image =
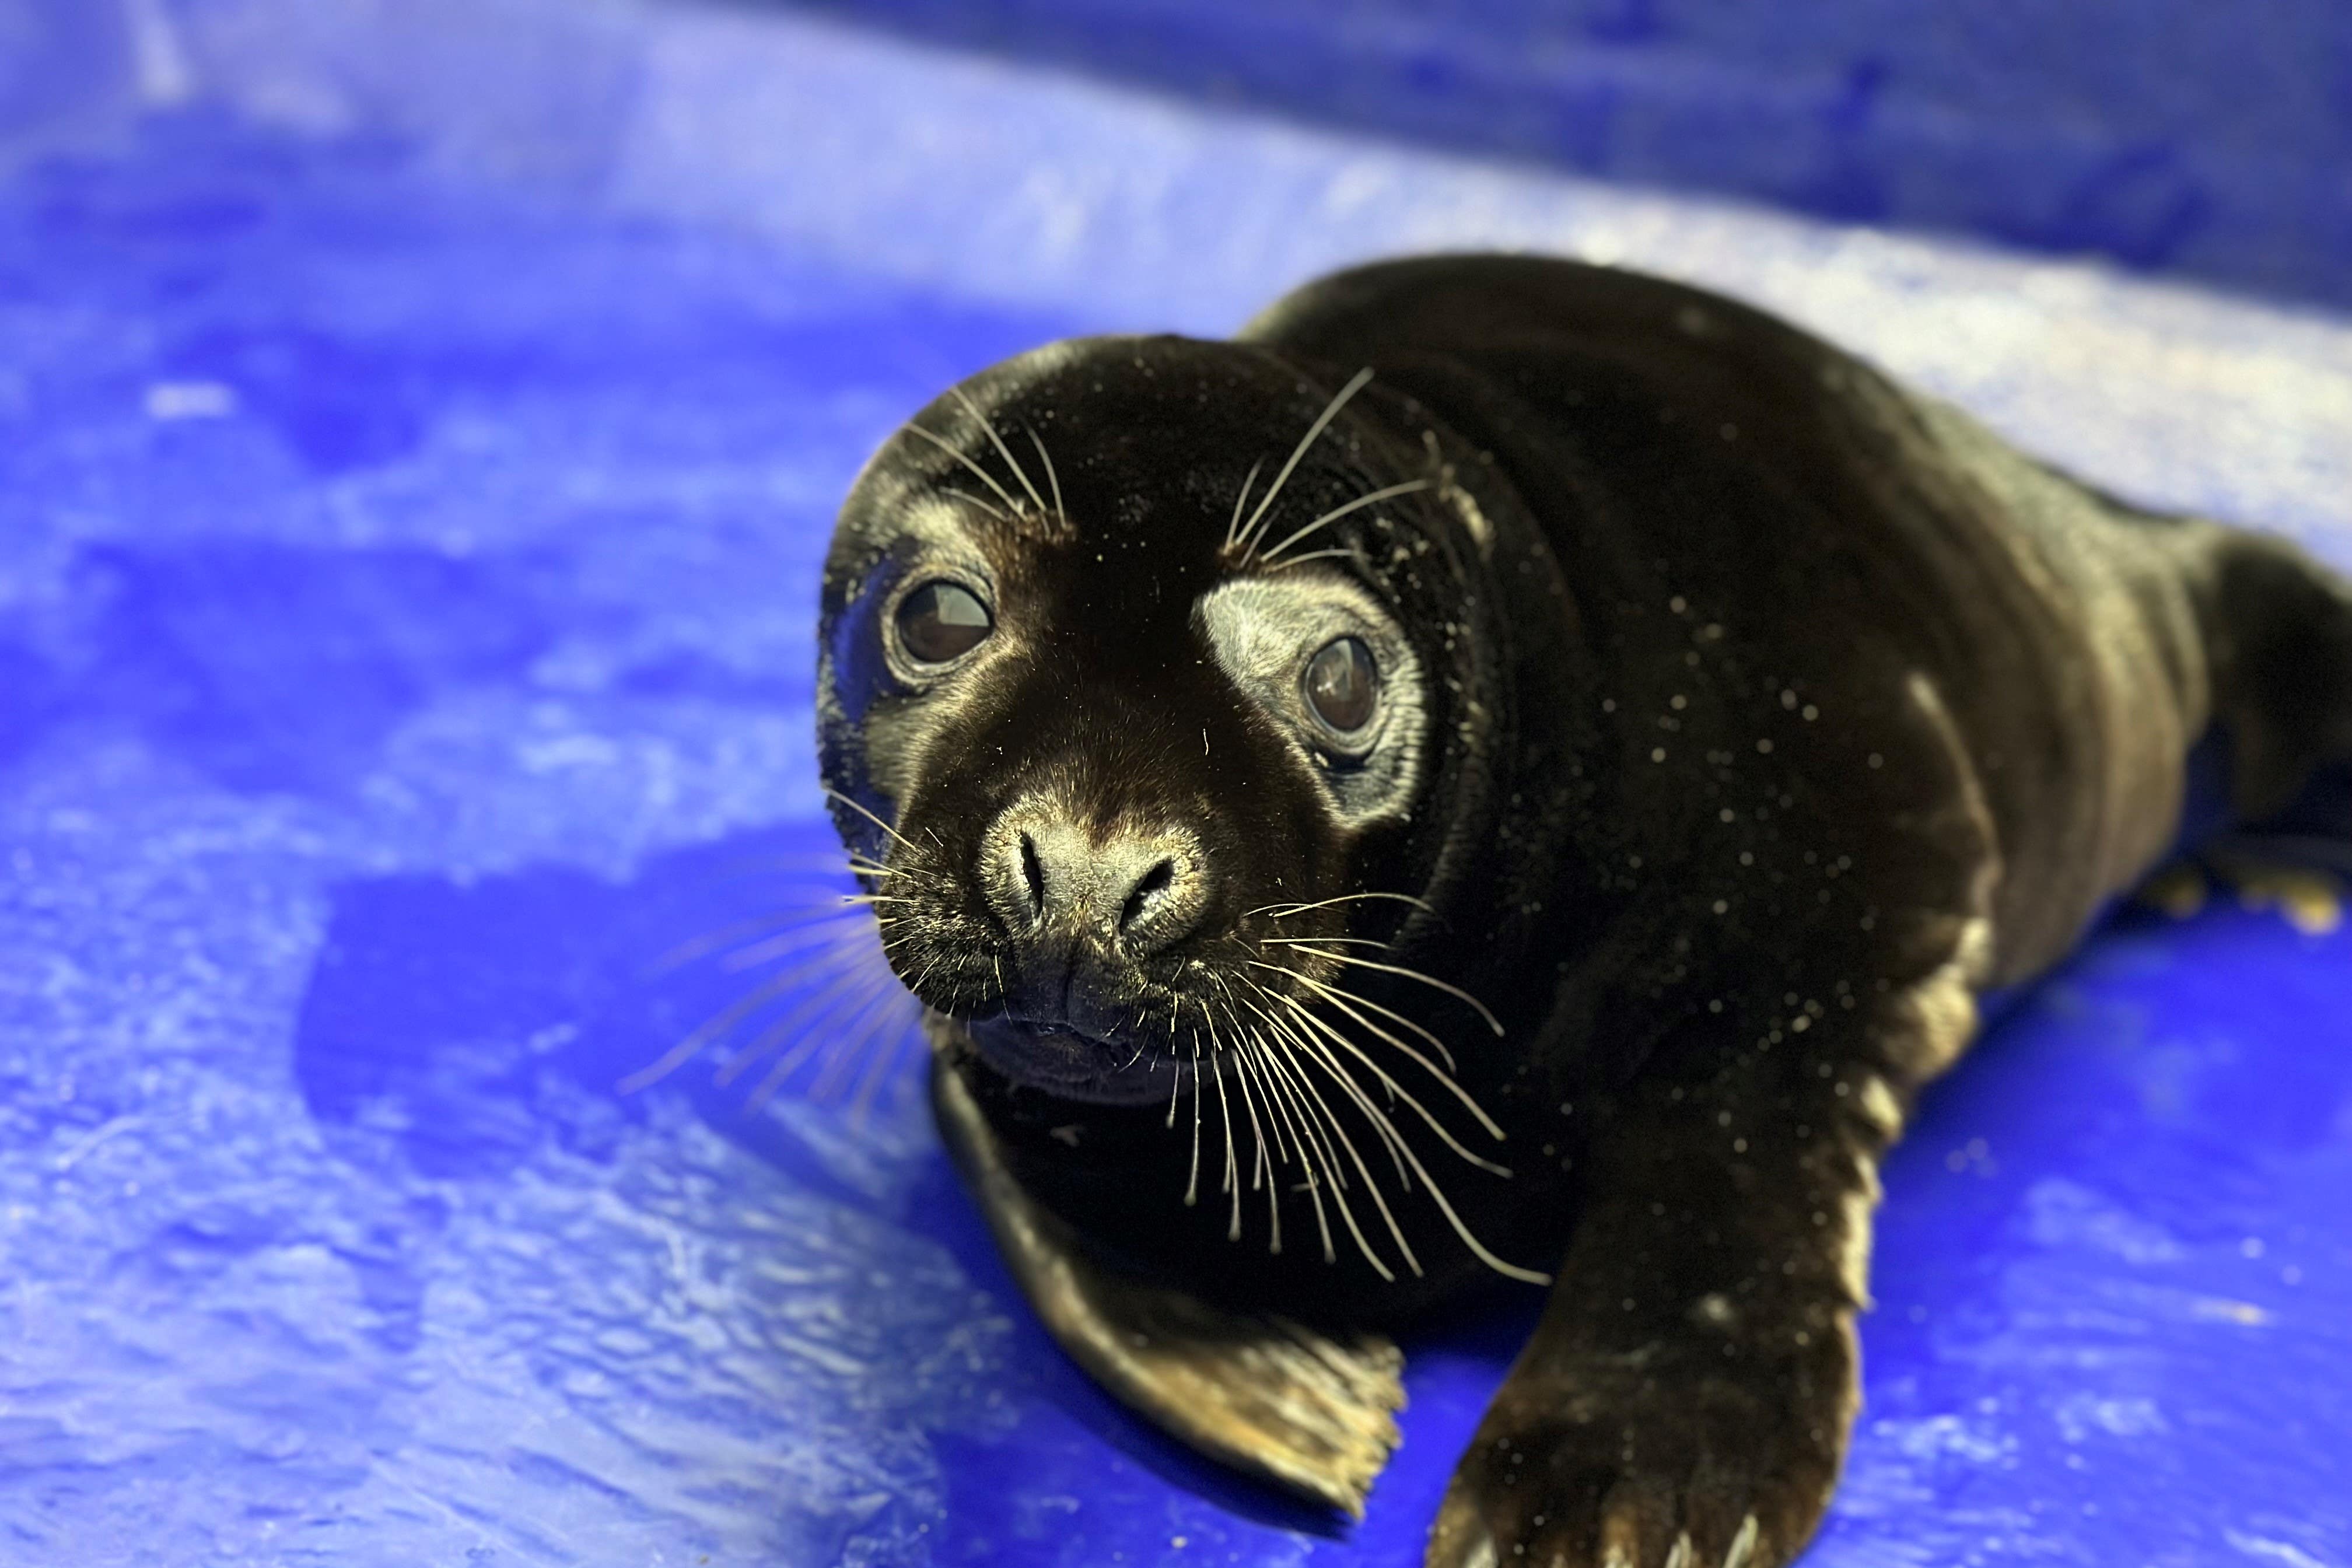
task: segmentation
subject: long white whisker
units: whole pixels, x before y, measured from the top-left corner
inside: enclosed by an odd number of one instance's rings
[[[1168,1130],[1174,1130],[1178,1099],[1183,1079],[1183,1075],[1171,1059],[1171,1085],[1170,1103],[1165,1125]],[[1171,1047],[1173,1044],[1175,1012],[1171,1009]],[[1181,997],[1178,1005],[1181,1006]]]
[[[677,945],[652,961],[646,972],[648,978],[663,976],[706,956],[737,939],[791,930],[845,926],[856,917],[845,910],[828,912],[779,911],[732,921]]]
[[[1034,427],[1024,426],[1024,432],[1032,442],[1048,475],[1049,486],[1053,498],[1054,513],[1057,520],[1066,524],[1067,519],[1055,466],[1048,451]]]
[[[1286,1018],[1280,1025],[1310,1049],[1328,1053],[1328,1047]],[[1380,1114],[1376,1127],[1385,1143],[1394,1142],[1398,1136],[1394,1126],[1384,1114]],[[1411,1187],[1410,1176],[1397,1150],[1392,1147],[1390,1151],[1402,1189],[1409,1191]],[[1297,1005],[1294,999],[1259,986],[1260,994],[1280,1001],[1297,1010]],[[1349,1080],[1350,1089],[1360,1094],[1362,1089],[1350,1077]],[[1379,1077],[1379,1068],[1371,1069]],[[1391,1086],[1391,1099],[1396,1098]]]
[[[1360,900],[1390,900],[1407,903],[1425,912],[1431,911],[1431,906],[1424,900],[1412,895],[1383,891],[1370,891],[1347,894],[1312,902],[1284,902],[1273,903],[1245,911],[1244,917],[1276,911],[1272,918],[1287,919],[1298,914]]]
[[[1248,552],[1255,553],[1254,533],[1259,531],[1259,523],[1307,450],[1354,395],[1373,378],[1373,370],[1368,366],[1360,370],[1335,395],[1318,416],[1283,466],[1241,531],[1240,540]]]
[[[1042,515],[1046,510],[1045,502],[1017,461],[993,425],[961,388],[950,388],[952,395],[968,414],[976,421],[1008,465]]]
[[[1467,1227],[1411,1147],[1405,1145],[1404,1154],[1454,1232],[1478,1258],[1492,1269],[1507,1277],[1538,1285],[1551,1284],[1550,1274],[1526,1269],[1506,1262],[1486,1247]]]
[[[1332,548],[1310,552],[1277,561],[1260,563],[1269,572],[1279,571],[1321,559],[1355,559],[1360,552],[1355,548]]]
[[[1456,1235],[1477,1258],[1490,1268],[1507,1277],[1534,1284],[1549,1285],[1551,1276],[1509,1264],[1493,1253],[1472,1233],[1409,1143],[1400,1141],[1396,1145]]]
[[[1294,1094],[1302,1097],[1302,1106],[1312,1126],[1318,1112],[1322,1125],[1316,1126],[1316,1139],[1332,1177],[1332,1196],[1359,1250],[1382,1279],[1393,1281],[1394,1274],[1372,1248],[1347,1199],[1344,1179],[1324,1129],[1342,1146],[1409,1260],[1412,1255],[1356,1145],[1318,1089],[1307,1076],[1297,1057],[1305,1043],[1278,1018],[1260,1010],[1289,1060],[1283,1069],[1291,1081]],[[1327,1240],[1326,1260],[1335,1262]]]
[[[1424,490],[1430,488],[1429,480],[1417,479],[1378,489],[1328,511],[1295,531],[1280,542],[1259,553],[1259,560],[1271,563],[1277,563],[1284,552],[1313,532],[1357,510],[1399,496]]]
[[[1466,1148],[1414,1094],[1402,1086],[1354,1042],[1293,998],[1282,997],[1302,1019],[1370,1070],[1385,1089],[1414,1111],[1453,1152],[1464,1161],[1501,1177],[1510,1177],[1509,1169],[1482,1157]],[[1447,1079],[1444,1082],[1499,1139],[1501,1135],[1476,1103]]]
[[[1238,1035],[1240,1025],[1229,1004],[1227,1023],[1236,1037],[1232,1053],[1236,1068],[1235,1087],[1244,1103],[1253,1132],[1255,1152],[1250,1184],[1252,1192],[1258,1190],[1262,1181],[1272,1181],[1272,1167],[1264,1130],[1257,1113],[1246,1063],[1244,1058]]]
[[[1263,1093],[1263,1085],[1255,1089],[1251,1081],[1253,1066],[1245,1043],[1237,1040],[1234,1054],[1237,1084],[1249,1114],[1255,1147],[1252,1188],[1256,1191],[1262,1175],[1269,1204],[1270,1235],[1269,1252],[1279,1254],[1281,1247],[1279,1190],[1280,1184],[1273,1160],[1268,1155],[1265,1131],[1261,1124],[1255,1101]],[[1238,1034],[1238,1018],[1230,1019]],[[1272,1111],[1269,1105],[1266,1121],[1270,1123]],[[1280,1151],[1277,1134],[1276,1153]]]
[[[722,972],[733,973],[814,948],[836,953],[866,949],[875,923],[860,920],[855,925],[815,923],[800,926],[731,951],[722,961]]]
[[[886,992],[845,1016],[824,1043],[820,1054],[821,1067],[809,1092],[821,1101],[832,1096],[850,1075],[866,1046],[890,1022],[894,1015],[904,1016],[899,1005],[901,993]],[[870,1081],[877,1067],[869,1058],[864,1077]]]
[[[1265,965],[1309,985],[1349,1013],[1350,1016],[1444,1080],[1458,1070],[1458,1066],[1448,1047],[1433,1032],[1415,1020],[1355,994],[1283,965]],[[1379,1014],[1409,1029],[1429,1042],[1444,1063],[1445,1070],[1441,1072],[1420,1057],[1416,1049],[1396,1039],[1356,1012],[1358,1006]]]
[[[721,1086],[733,1082],[748,1067],[793,1034],[830,1015],[843,1001],[854,998],[861,1005],[866,999],[890,987],[894,977],[867,971],[850,971],[803,1000],[727,1061],[714,1077]]]
[[[809,1018],[799,1040],[795,1041],[747,1096],[747,1104],[754,1109],[764,1104],[810,1056],[822,1050],[826,1060],[811,1092],[821,1099],[837,1079],[835,1063],[870,1038],[896,998],[891,990],[878,989],[850,999],[845,1011],[837,1004]],[[781,1037],[779,1030],[772,1032],[728,1064],[718,1081],[730,1082],[766,1052]],[[836,1014],[841,1034],[819,1033],[818,1023]],[[853,1037],[846,1033],[863,1022],[866,1026]]]
[[[1411,1188],[1402,1154],[1402,1139],[1394,1126],[1322,1045],[1284,1026],[1276,1025],[1307,1053],[1307,1058],[1323,1069],[1359,1109],[1391,1153],[1403,1191]],[[1370,1168],[1318,1090],[1316,1098],[1354,1163],[1370,1195],[1409,1268],[1418,1277],[1424,1273]],[[1366,1247],[1366,1254],[1377,1268],[1381,1267]]]
[[[1253,1029],[1250,1037],[1265,1074],[1264,1087],[1290,1134],[1316,1219],[1324,1259],[1328,1264],[1337,1259],[1322,1194],[1325,1183],[1318,1176],[1317,1149],[1301,1131],[1301,1121],[1312,1120],[1295,1109],[1297,1099],[1282,1064],[1262,1033]]]
[[[910,422],[901,428],[923,438],[961,464],[981,480],[1002,500],[1009,512],[1017,517],[1023,510],[1021,505],[999,481],[952,444],[924,427]]]
[[[961,489],[941,485],[940,491],[983,511],[1003,522],[1010,524],[1014,521],[1013,517],[993,503]]]
[[[1220,1190],[1231,1194],[1231,1213],[1228,1241],[1237,1240],[1241,1233],[1241,1193],[1229,1102],[1223,1072],[1224,1055],[1216,1033],[1213,1009],[1209,1014],[1211,1038],[1211,1059],[1215,1077],[1224,1152],[1224,1172]]]
[[[1192,1042],[1192,1071],[1191,1079],[1192,1118],[1190,1166],[1184,1201],[1187,1207],[1193,1206],[1197,1201],[1202,1121],[1202,1097],[1200,1079],[1200,1043],[1196,1034]]]
[[[695,1028],[651,1064],[621,1079],[616,1086],[622,1093],[634,1093],[666,1076],[709,1042],[788,989],[790,985],[772,978]]]
[[[1475,1009],[1497,1037],[1505,1033],[1503,1026],[1486,1005],[1466,991],[1418,971],[1398,965],[1384,963],[1349,954],[1325,951],[1313,947],[1311,943],[1320,939],[1277,939],[1272,940],[1285,945],[1318,952],[1335,962],[1391,973],[1424,984],[1463,1001]]]
[[[919,853],[918,847],[898,832],[896,828],[861,804],[845,795],[828,787],[824,791],[828,797],[839,802],[867,819],[910,852]]]
[[[852,1104],[852,1124],[862,1127],[875,1098],[894,1066],[903,1058],[919,1006],[902,1010],[893,1005],[894,999],[887,996],[877,1005],[876,1022],[856,1044],[860,1049],[873,1034],[888,1029],[896,1017],[901,1032],[887,1048],[874,1052]]]
[[[1253,464],[1245,478],[1244,485],[1236,498],[1223,546],[1230,551],[1238,542],[1243,507],[1246,505],[1250,491],[1263,466],[1263,458]]]
[[[1550,1283],[1550,1276],[1507,1263],[1493,1253],[1470,1231],[1437,1183],[1409,1144],[1401,1141],[1397,1146],[1457,1236],[1473,1253],[1490,1268],[1507,1277],[1539,1285]]]

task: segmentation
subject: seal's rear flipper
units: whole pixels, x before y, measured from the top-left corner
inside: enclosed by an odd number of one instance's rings
[[[1068,1227],[1023,1193],[1000,1158],[993,1134],[951,1067],[935,1056],[930,1078],[937,1122],[970,1190],[981,1204],[1009,1268],[1059,1344],[1120,1400],[1190,1446],[1216,1459],[1360,1519],[1369,1489],[1400,1439],[1393,1414],[1404,1405],[1401,1351],[1382,1335],[1331,1337],[1288,1320],[1227,1312],[1183,1293],[1153,1287],[1108,1271],[1084,1255]]]

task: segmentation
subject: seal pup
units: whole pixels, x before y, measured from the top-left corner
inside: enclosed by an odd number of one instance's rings
[[[2352,601],[2286,543],[2134,509],[2020,455],[1969,418],[1769,315],[1668,280],[1556,260],[1471,255],[1344,271],[1286,297],[1229,342],[1132,336],[1055,343],[981,373],[924,409],[870,460],[844,505],[823,583],[818,710],[823,773],[894,969],[929,1012],[937,1120],[1016,1278],[1068,1352],[1135,1408],[1207,1453],[1353,1511],[1396,1440],[1397,1328],[1504,1276],[1549,1283],[1542,1317],[1460,1461],[1427,1547],[1430,1563],[1766,1567],[1799,1552],[1831,1497],[1854,1410],[1877,1163],[1921,1089],[1968,1045],[1979,993],[2042,972],[2176,842],[2191,754],[2225,754],[2231,808],[2258,818],[2352,750]]]

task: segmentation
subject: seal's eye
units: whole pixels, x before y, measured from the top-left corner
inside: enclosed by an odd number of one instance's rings
[[[986,639],[993,626],[987,607],[976,595],[960,584],[942,579],[923,584],[901,602],[895,619],[900,641],[913,658],[925,663],[942,664],[954,659]]]
[[[1327,644],[1311,658],[1304,676],[1304,692],[1311,712],[1337,739],[1352,739],[1370,725],[1378,709],[1378,674],[1370,650],[1360,638],[1344,636]]]

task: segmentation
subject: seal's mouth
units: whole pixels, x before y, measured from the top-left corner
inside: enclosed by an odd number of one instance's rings
[[[1088,1034],[1065,1022],[1032,1020],[1004,1012],[971,1021],[965,1028],[983,1060],[1015,1082],[1065,1098],[1110,1104],[1139,1104],[1171,1094],[1171,1072],[1181,1076],[1184,1068],[1165,1052],[1139,1040]]]

